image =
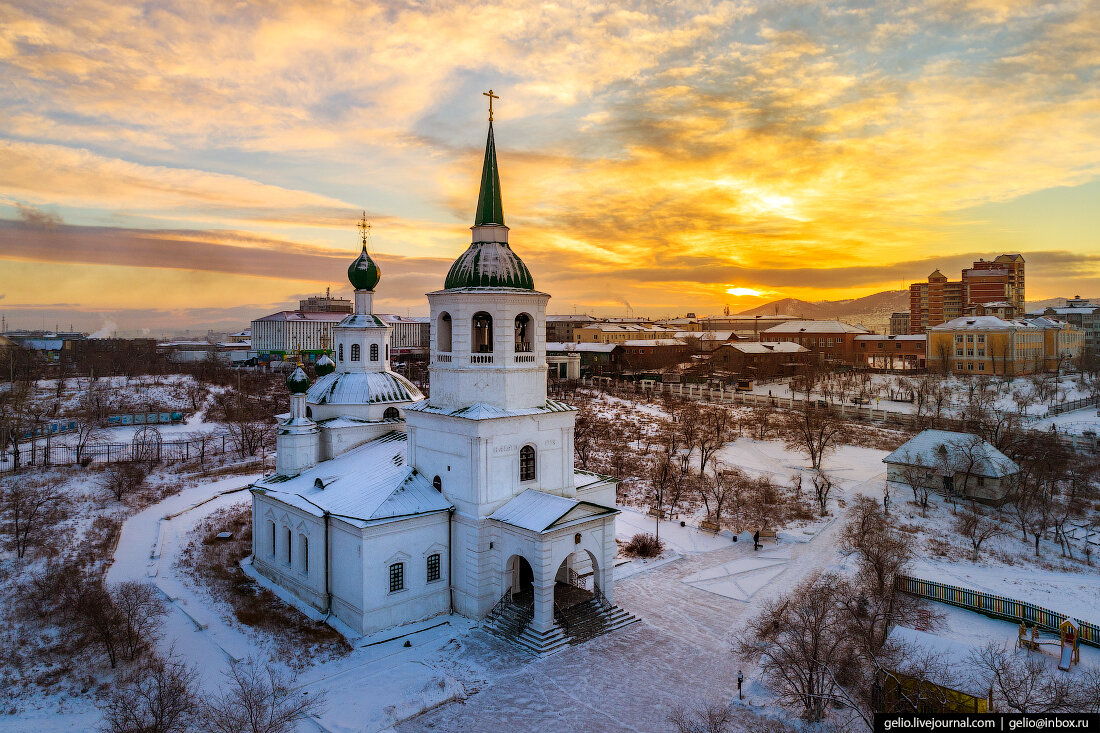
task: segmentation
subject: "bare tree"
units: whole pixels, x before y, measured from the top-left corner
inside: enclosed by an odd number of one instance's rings
[[[1044,660],[1036,656],[1021,657],[1008,651],[1004,646],[992,642],[971,653],[971,661],[976,668],[989,677],[997,700],[1013,711],[1019,713],[1079,712],[1091,706],[1095,707],[1098,698],[1095,675],[1082,686],[1076,677],[1054,672]]]
[[[669,721],[675,728],[678,733],[731,733],[734,729],[735,716],[731,706],[717,703],[711,703],[703,706],[699,711],[689,711],[682,707],[676,708],[669,717]]]
[[[147,464],[136,462],[131,463],[117,463],[113,464],[103,472],[102,485],[103,489],[110,493],[116,500],[121,502],[127,497],[139,492],[143,487],[149,475],[149,470]]]
[[[105,719],[101,729],[105,733],[184,733],[194,730],[193,724],[198,722],[195,717],[197,702],[195,687],[196,672],[182,662],[173,658],[165,660],[155,658],[132,670],[121,684],[112,686],[101,705]]]
[[[163,597],[152,584],[132,581],[126,581],[111,588],[110,595],[118,614],[122,646],[128,658],[134,660],[141,656],[159,636],[160,626],[168,609]]]
[[[972,559],[977,562],[979,555],[982,544],[992,538],[1004,534],[1000,525],[989,518],[973,510],[967,510],[963,511],[956,519],[954,526],[957,531],[968,540],[972,549]]]
[[[801,707],[804,718],[811,722],[820,721],[831,703],[840,699],[838,676],[842,676],[846,665],[852,656],[852,643],[847,630],[847,622],[839,603],[839,593],[846,581],[835,575],[816,575],[805,580],[785,596],[766,602],[758,615],[749,621],[738,642],[738,651],[742,657],[756,661],[782,702]]]
[[[19,476],[8,479],[0,489],[0,529],[5,539],[6,546],[15,553],[17,558],[24,558],[30,549],[41,547],[53,538],[56,526],[67,517],[67,499],[56,482],[49,478],[37,480]]]
[[[738,485],[743,484],[747,476],[738,469],[730,469],[714,461],[712,465],[712,471],[710,475],[703,475],[698,485],[700,496],[704,503],[708,519],[721,527],[723,510],[727,504],[736,494]]]
[[[719,450],[733,439],[737,423],[731,411],[723,406],[706,407],[701,413],[702,426],[696,440],[696,445],[699,455],[699,473],[703,474],[708,463]]]
[[[292,733],[299,721],[322,714],[325,706],[325,695],[323,691],[306,695],[290,688],[290,681],[286,676],[272,668],[263,668],[252,660],[232,665],[225,674],[226,682],[222,692],[203,701],[201,705],[201,719],[198,728],[206,733]]]
[[[825,517],[828,513],[828,503],[833,486],[831,479],[823,472],[819,470],[812,475],[812,483],[816,500],[819,508],[820,516]]]
[[[790,449],[800,449],[806,452],[814,469],[820,469],[824,456],[835,447],[843,425],[839,415],[830,407],[815,407],[807,401],[801,409],[791,415],[786,427],[788,432],[785,441]]]

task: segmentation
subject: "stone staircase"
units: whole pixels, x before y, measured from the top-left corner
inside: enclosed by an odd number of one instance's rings
[[[637,617],[619,607],[608,603],[597,595],[587,600],[555,612],[555,626],[543,634],[530,627],[534,612],[530,606],[518,603],[499,602],[482,623],[485,629],[536,655],[549,654],[570,645],[580,644],[603,634],[622,628],[638,621]]]

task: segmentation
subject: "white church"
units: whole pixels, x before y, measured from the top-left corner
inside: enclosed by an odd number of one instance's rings
[[[575,409],[547,397],[545,314],[549,295],[535,290],[530,272],[510,246],[503,215],[491,117],[471,246],[451,266],[442,290],[428,293],[431,317],[430,398],[389,368],[389,326],[372,313],[372,297],[381,275],[365,247],[347,271],[355,292],[355,311],[334,328],[335,360],[319,360],[314,383],[300,366],[288,379],[292,411],[278,426],[276,472],[253,485],[253,566],[256,571],[328,619],[334,618],[353,633],[364,634],[450,612],[485,621],[486,627],[531,650],[544,653],[638,620],[613,604],[617,479],[575,469],[573,443]]]

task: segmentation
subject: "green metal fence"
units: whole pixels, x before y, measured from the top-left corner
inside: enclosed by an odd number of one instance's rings
[[[1033,604],[979,591],[907,576],[897,576],[896,587],[903,592],[986,614],[991,617],[1033,624],[1044,630],[1057,633],[1059,626],[1068,616]],[[1100,648],[1100,626],[1078,619],[1073,619],[1079,623],[1079,642]]]

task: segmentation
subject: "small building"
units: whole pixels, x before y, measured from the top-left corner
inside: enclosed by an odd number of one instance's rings
[[[693,350],[684,340],[671,338],[651,339],[628,340],[621,344],[622,350],[620,359],[623,369],[632,371],[643,370],[656,370],[670,367],[691,361]]]
[[[622,343],[635,340],[644,340],[671,339],[675,335],[675,330],[647,323],[636,323],[609,322],[590,324],[575,328],[574,333],[575,339],[580,342],[597,343]]]
[[[895,312],[891,313],[889,324],[889,333],[895,335],[910,334],[910,314],[907,310],[900,312]]]
[[[546,321],[546,338],[548,342],[560,342],[567,343],[576,341],[575,330],[579,327],[598,322],[600,319],[584,314],[563,314],[561,315],[548,315]]]
[[[884,335],[878,334],[861,334],[854,337],[856,364],[882,370],[914,370],[926,368],[927,335],[923,334]]]
[[[804,346],[790,342],[753,342],[745,342],[724,344],[711,353],[710,362],[712,371],[723,371],[754,378],[765,378],[793,375],[801,367],[816,360],[817,356]]]
[[[1090,299],[1083,299],[1078,295],[1071,299],[1067,299],[1065,305],[1060,307],[1051,307],[1038,311],[1030,312],[1028,316],[1039,316],[1069,323],[1083,330],[1085,338],[1084,351],[1091,355],[1100,355],[1100,304],[1093,304]]]
[[[769,328],[763,332],[760,339],[771,342],[791,342],[799,344],[812,351],[822,354],[824,359],[835,363],[852,364],[857,362],[855,340],[856,336],[870,334],[868,330],[860,326],[853,325],[834,320],[800,320],[788,322]]]
[[[569,379],[616,370],[618,366],[623,348],[616,344],[594,343],[575,343],[547,342],[547,359],[551,376]],[[569,365],[574,355],[578,358],[577,363],[578,375],[573,377]]]
[[[728,343],[741,340],[734,330],[718,330],[706,331],[697,329],[695,330],[685,330],[677,331],[673,334],[673,338],[684,340],[687,344],[699,353],[709,353]]]
[[[994,446],[977,435],[951,431],[928,429],[913,437],[882,460],[887,466],[887,482],[906,488],[921,487],[948,495],[960,496],[995,506],[1001,506],[1012,494],[1020,467]]]

